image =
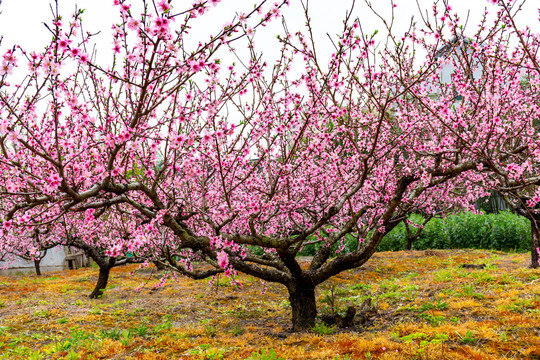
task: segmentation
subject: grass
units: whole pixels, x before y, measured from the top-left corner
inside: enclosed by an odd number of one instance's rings
[[[91,300],[86,297],[91,290],[97,274],[95,269],[82,269],[51,274],[41,278],[28,274],[0,278],[0,359],[309,359],[540,359],[540,271],[526,268],[528,255],[483,251],[453,251],[377,253],[363,268],[346,272],[319,286],[317,293],[319,313],[332,312],[343,314],[348,305],[359,305],[369,297],[379,312],[375,320],[358,331],[327,326],[318,319],[316,327],[303,333],[290,333],[290,310],[285,289],[275,284],[263,284],[255,278],[240,275],[238,279],[244,286],[240,289],[221,278],[218,284],[179,278],[156,290],[153,285],[160,279],[148,270],[139,270],[136,265],[112,269],[111,287],[102,299]],[[488,264],[484,269],[462,269],[461,264]]]

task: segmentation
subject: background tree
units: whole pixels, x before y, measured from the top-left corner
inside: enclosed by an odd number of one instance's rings
[[[467,38],[456,14],[445,13],[442,22],[432,24],[429,31],[438,38],[453,38],[453,42],[446,44],[444,48],[448,55],[439,62],[453,69],[451,84],[431,85],[438,96],[429,98],[411,88],[410,95],[416,101],[418,106],[432,111],[432,121],[453,131],[470,157],[477,159],[488,178],[480,178],[478,183],[488,191],[497,191],[515,211],[531,221],[532,238],[531,247],[531,267],[538,267],[538,252],[540,237],[537,206],[540,201],[538,150],[539,98],[538,84],[540,72],[538,56],[538,36],[529,28],[524,30],[517,28],[515,20],[524,3],[498,1],[498,16],[493,25],[486,31],[486,17],[482,25],[472,37]],[[426,40],[418,37],[417,42],[425,46]],[[463,100],[455,101],[456,92]]]
[[[56,246],[42,242],[42,238],[43,236],[38,229],[32,229],[32,231],[24,235],[30,238],[26,241],[19,238],[15,239],[12,237],[2,239],[0,250],[0,259],[5,263],[9,264],[21,259],[34,262],[35,271],[37,276],[41,276],[41,270],[40,265],[47,252]]]
[[[502,14],[502,20],[510,30],[515,41],[519,44],[511,55],[507,54],[502,60],[510,65],[519,75],[520,84],[514,84],[515,90],[519,90],[518,94],[532,97],[531,102],[523,105],[522,110],[528,113],[528,118],[516,119],[511,116],[503,118],[506,122],[511,122],[509,138],[513,137],[513,141],[507,141],[499,150],[502,154],[499,161],[490,162],[494,170],[493,177],[497,185],[496,189],[503,193],[507,203],[511,205],[519,215],[526,217],[531,223],[531,267],[536,268],[540,267],[540,214],[538,207],[540,200],[540,180],[539,173],[540,169],[539,156],[540,143],[538,137],[540,126],[540,119],[538,110],[539,100],[538,96],[539,92],[538,82],[540,73],[540,68],[538,55],[539,43],[538,36],[530,28],[522,29],[516,25],[515,16],[521,9],[521,5],[501,2],[499,6]]]
[[[151,256],[146,253],[146,249],[141,247],[142,243],[137,238],[133,238],[128,232],[130,220],[120,216],[114,218],[108,214],[107,218],[97,221],[93,217],[93,212],[86,212],[85,217],[70,217],[64,216],[56,222],[45,227],[16,227],[9,235],[5,234],[1,240],[3,247],[0,252],[4,258],[13,261],[18,257],[28,260],[34,261],[37,275],[41,275],[39,265],[48,250],[59,247],[71,247],[83,251],[86,256],[94,261],[99,268],[99,274],[95,287],[88,297],[93,298],[99,298],[106,288],[110,274],[110,270],[114,267],[135,263],[142,263],[150,257],[154,257],[155,249]]]
[[[34,234],[33,236],[38,246],[31,246],[33,247],[24,246],[22,250],[18,255],[19,257],[24,259],[28,261],[32,261],[34,263],[35,271],[37,276],[41,276],[41,268],[40,266],[41,262],[46,255],[48,251],[54,247],[50,245],[41,244],[40,239],[41,235],[37,229],[34,229]],[[16,245],[20,245],[19,241]]]

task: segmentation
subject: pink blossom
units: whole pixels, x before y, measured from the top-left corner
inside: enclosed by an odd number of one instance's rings
[[[186,139],[186,137],[184,135],[180,134],[173,138],[173,144],[176,146],[180,146]]]
[[[141,21],[140,19],[132,18],[128,21],[127,26],[130,30],[136,30],[140,27],[141,23]]]
[[[5,61],[9,63],[15,63],[16,61],[16,59],[12,51],[10,50],[9,50],[2,56],[4,60]]]
[[[12,221],[10,220],[5,220],[3,223],[3,227],[6,231],[7,230],[11,229],[12,225]]]
[[[68,46],[69,46],[70,42],[68,39],[60,39],[58,42],[58,46],[62,51],[66,51]]]
[[[94,217],[95,209],[91,208],[85,211],[85,217],[84,222],[87,223],[94,221]]]
[[[224,269],[226,268],[229,262],[229,259],[227,253],[226,254],[223,250],[217,253],[217,258],[218,266],[219,266]]]
[[[169,20],[167,18],[159,17],[157,17],[154,23],[156,28],[164,28],[168,27]]]
[[[13,65],[11,64],[6,62],[2,62],[2,64],[0,67],[0,76],[2,76],[8,74],[8,75],[12,74]]]
[[[201,71],[204,65],[202,67],[200,61],[190,60],[192,61],[188,61],[192,70],[196,72],[197,72]]]
[[[211,139],[212,138],[210,134],[208,133],[207,133],[202,136],[202,143],[205,144],[203,143],[208,143]]]
[[[169,1],[167,0],[163,0],[159,2],[158,1],[158,6],[160,9],[160,11],[165,13],[169,11],[170,11],[171,7]]]
[[[88,54],[84,53],[80,55],[79,60],[80,63],[84,64],[88,63],[89,59],[89,58]]]
[[[58,174],[56,173],[51,174],[46,180],[46,188],[49,192],[53,191],[57,189],[61,182],[61,180]]]

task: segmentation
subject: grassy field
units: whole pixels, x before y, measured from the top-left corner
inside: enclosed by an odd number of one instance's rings
[[[163,274],[152,269],[130,266],[113,269],[110,285],[102,299],[92,301],[86,297],[97,278],[97,270],[92,268],[46,274],[40,278],[33,275],[17,275],[0,278],[0,359],[350,359],[540,359],[540,271],[526,268],[528,255],[480,251],[457,251],[379,252],[362,268],[347,272],[318,287],[319,313],[343,312],[348,305],[358,305],[370,297],[379,311],[365,327],[356,329],[338,329],[322,324],[305,333],[289,333],[290,313],[285,288],[246,276],[238,276],[242,289],[222,276],[214,282],[169,277],[164,287],[155,288]],[[463,264],[485,264],[485,269],[463,268]]]

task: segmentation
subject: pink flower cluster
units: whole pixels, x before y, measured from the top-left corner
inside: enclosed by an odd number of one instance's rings
[[[0,66],[0,76],[8,75],[12,74],[12,70],[16,65],[17,61],[12,51],[8,50],[2,57],[2,62]]]

